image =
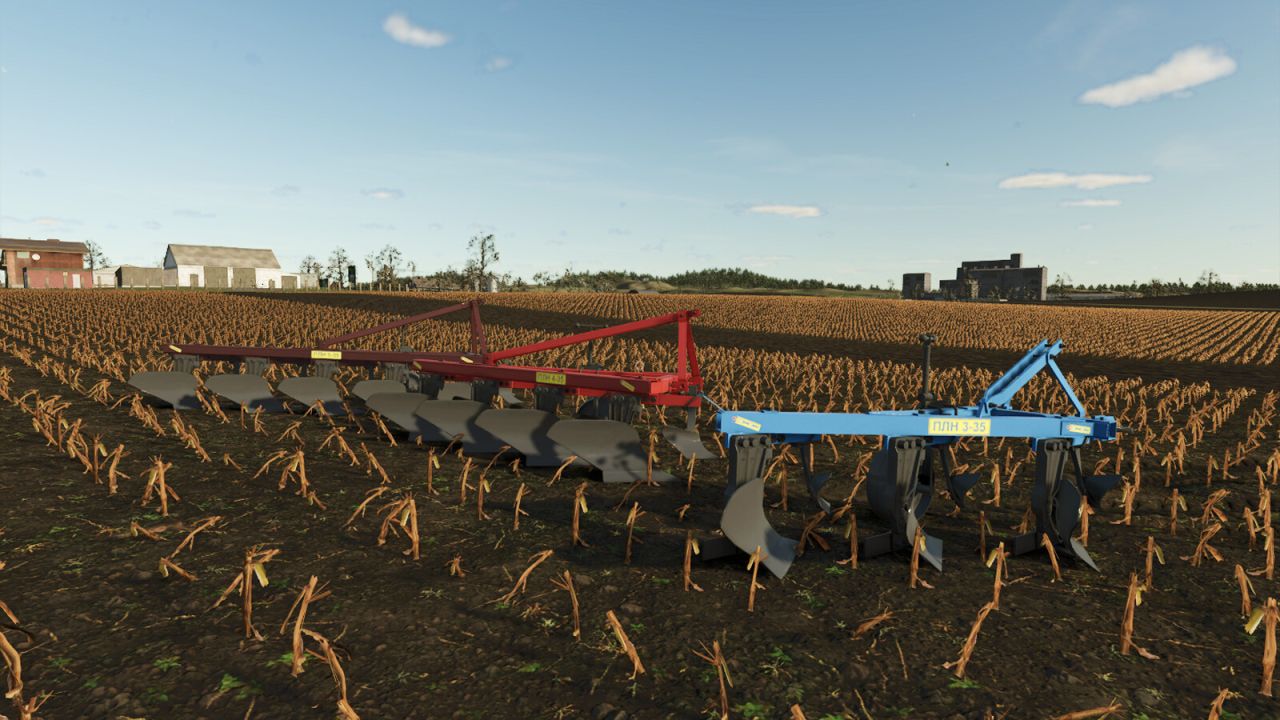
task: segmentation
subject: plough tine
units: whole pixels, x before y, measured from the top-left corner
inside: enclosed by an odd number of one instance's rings
[[[938,571],[942,572],[942,561],[943,541],[939,538],[921,532],[922,545],[920,549],[920,557],[924,559]],[[914,538],[919,527],[914,507],[906,512],[906,527],[908,537]]]
[[[403,383],[393,379],[369,379],[357,382],[352,388],[351,394],[363,401],[367,402],[371,396],[382,394],[407,393],[407,388]]]
[[[738,487],[729,498],[721,517],[720,526],[726,537],[739,549],[748,554],[754,554],[757,548],[761,548],[763,565],[778,578],[784,578],[794,560],[798,542],[784,537],[773,528],[764,513],[764,481],[758,477]]]
[[[647,449],[642,445],[635,429],[626,423],[609,420],[565,419],[554,424],[547,433],[550,440],[566,448],[574,455],[601,471],[603,481],[608,483],[645,481],[650,475],[646,461]],[[651,473],[651,480],[658,482],[674,481],[674,476],[654,467]]]
[[[525,404],[523,400],[516,396],[510,388],[503,387],[499,389],[499,396],[502,398],[503,406],[510,409],[516,409],[523,408]]]
[[[932,499],[931,467],[924,464],[928,453],[923,437],[899,437],[889,439],[884,447],[873,455],[867,478],[867,495],[872,511],[883,521],[890,525],[890,531],[884,536],[869,539],[866,546],[868,556],[912,548],[916,530]],[[941,541],[926,535],[926,547],[921,551],[931,563],[941,570]]]
[[[396,426],[410,434],[411,438],[421,437],[424,442],[448,442],[449,438],[433,425],[414,413],[421,404],[432,401],[418,393],[394,392],[390,393],[370,395],[365,401],[366,406]]]
[[[259,408],[268,413],[284,413],[285,409],[283,402],[276,397],[267,381],[259,374],[219,374],[206,378],[205,385],[211,392],[237,406],[242,406],[253,412]]]
[[[196,393],[198,385],[196,378],[189,372],[169,371],[138,372],[128,380],[129,384],[151,398],[180,410],[199,410],[202,406]]]
[[[947,477],[947,486],[948,492],[957,507],[964,510],[964,500],[966,493],[979,482],[980,476],[975,473],[965,473],[961,474],[949,474]]]
[[[810,447],[802,448],[801,455],[801,464],[807,490],[811,498],[822,511],[829,514],[831,510],[831,504],[821,494],[821,490],[831,477],[830,472],[814,474]]]
[[[1014,538],[1012,551],[1016,556],[1040,550],[1041,537],[1047,537],[1058,553],[1081,560],[1097,571],[1097,566],[1085,548],[1073,536],[1080,523],[1082,493],[1080,487],[1084,482],[1071,482],[1064,477],[1069,455],[1079,468],[1076,448],[1072,448],[1070,439],[1052,438],[1040,442],[1037,448],[1037,472],[1031,495],[1031,503],[1036,522],[1035,532]]]
[[[277,384],[277,390],[291,399],[309,408],[319,401],[328,415],[345,415],[346,409],[336,383],[328,377],[312,377],[286,377]]]
[[[490,454],[499,452],[505,443],[479,427],[476,422],[479,416],[489,409],[487,405],[473,400],[429,400],[420,404],[415,411],[416,416],[435,428],[439,434],[445,438],[445,443],[458,439],[465,454]]]
[[[686,458],[703,460],[715,458],[717,453],[705,447],[696,428],[696,409],[690,408],[687,412],[688,421],[687,427],[683,428],[669,425],[662,428],[661,433],[663,438]]]
[[[477,417],[476,424],[480,429],[498,438],[500,442],[523,456],[523,465],[533,468],[558,467],[574,454],[568,449],[551,440],[548,433],[557,422],[556,415],[536,409],[518,408],[484,411]]]
[[[1112,489],[1122,481],[1122,477],[1116,474],[1102,475],[1085,475],[1080,455],[1081,451],[1079,446],[1073,446],[1070,451],[1070,458],[1077,477],[1080,481],[1080,488],[1087,498],[1091,507],[1100,507],[1105,494]]]

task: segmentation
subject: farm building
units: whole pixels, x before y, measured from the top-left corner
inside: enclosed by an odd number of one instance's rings
[[[58,239],[38,240],[5,239],[0,237],[0,286],[6,287],[45,288],[88,288],[93,286],[93,273],[84,268],[84,257],[87,252],[86,244],[75,242],[64,242]]]
[[[930,273],[908,273],[903,275],[902,295],[903,299],[928,298],[955,299],[1004,299],[1045,301],[1048,284],[1046,267],[1023,267],[1021,253],[1014,253],[1006,260],[963,261],[955,273],[955,279],[942,279],[936,292],[931,289],[932,279]]]
[[[212,246],[170,244],[167,248],[163,264],[164,286],[189,287],[203,287],[213,289],[283,289],[314,288],[318,284],[315,274],[283,273],[272,250]]]

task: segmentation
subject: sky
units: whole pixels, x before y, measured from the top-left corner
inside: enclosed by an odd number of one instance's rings
[[[960,261],[1023,254],[1025,262],[1088,284],[1196,277],[1209,268],[1228,281],[1280,283],[1280,2],[696,2],[193,2],[0,0],[0,236],[97,241],[115,263],[158,265],[168,242],[273,248],[286,269],[341,246],[358,259],[393,244],[425,273],[465,263],[468,237],[493,232],[502,258],[497,269],[527,278],[537,271],[620,269],[663,275],[707,267],[744,267],[776,276],[883,285],[913,271],[951,278]]]

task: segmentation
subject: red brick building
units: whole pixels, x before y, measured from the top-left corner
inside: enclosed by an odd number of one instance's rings
[[[0,286],[12,288],[92,288],[92,271],[84,268],[85,258],[88,250],[84,243],[66,242],[55,239],[42,240],[0,239]]]

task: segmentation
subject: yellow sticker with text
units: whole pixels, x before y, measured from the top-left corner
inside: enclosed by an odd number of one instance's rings
[[[760,431],[763,426],[759,423],[740,416],[734,416],[733,422],[738,425],[753,431]]]
[[[177,353],[181,353],[183,351],[178,346],[172,345],[168,345],[169,349],[173,352]]]
[[[635,386],[629,382],[625,380],[621,380],[620,383],[626,390],[634,392],[635,390]]]
[[[341,360],[342,356],[342,351],[326,350],[312,350],[309,356],[313,359],[326,360]]]
[[[536,371],[535,378],[536,382],[541,384],[566,385],[566,377],[564,373]]]
[[[1087,435],[1091,434],[1092,430],[1090,426],[1081,424],[1067,424],[1066,429],[1068,432]]]
[[[991,431],[991,423],[989,419],[946,417],[942,418],[929,418],[927,431],[929,435],[961,436],[989,436]]]

